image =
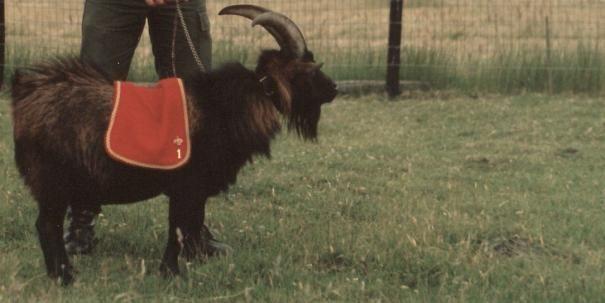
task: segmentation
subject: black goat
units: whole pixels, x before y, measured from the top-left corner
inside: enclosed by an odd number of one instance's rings
[[[281,50],[266,50],[261,54],[255,71],[248,70],[238,63],[232,63],[210,72],[197,74],[184,79],[187,96],[192,152],[189,162],[179,169],[168,171],[139,168],[117,162],[108,156],[104,148],[104,137],[111,116],[113,87],[112,82],[95,69],[76,59],[63,59],[16,71],[12,87],[12,100],[16,165],[39,206],[39,216],[35,223],[49,276],[68,284],[73,280],[72,270],[62,239],[64,218],[68,205],[74,209],[109,204],[133,203],[162,194],[169,196],[169,223],[168,242],[160,267],[163,274],[179,274],[178,257],[182,249],[186,257],[194,257],[205,249],[200,230],[204,223],[204,212],[206,199],[225,190],[235,182],[238,171],[256,155],[269,156],[271,141],[281,127],[281,116],[285,117],[289,127],[306,139],[316,139],[321,105],[332,101],[337,93],[335,83],[320,70],[321,65],[315,62],[298,27],[287,17],[260,7],[248,5],[237,5],[224,8],[220,14],[230,14],[243,16],[264,27],[279,43]]]

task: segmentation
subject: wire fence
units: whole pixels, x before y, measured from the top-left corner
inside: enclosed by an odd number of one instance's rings
[[[561,77],[591,77],[590,82],[602,90],[605,77],[605,54],[601,42],[605,37],[605,0],[406,0],[404,4],[402,71],[404,79],[426,81],[438,87],[461,84],[480,86],[485,83],[502,81],[502,77],[527,85],[532,81],[543,81],[542,86],[558,85]],[[389,14],[389,0],[322,0],[306,1],[284,0],[249,0],[248,3],[264,6],[288,15],[300,26],[318,60],[326,63],[326,70],[337,79],[385,79]],[[59,53],[78,53],[83,0],[6,0],[6,44],[8,69],[44,59]],[[222,0],[206,0],[213,38],[215,67],[225,61],[236,60],[252,66],[260,49],[275,47],[273,40],[262,29],[250,27],[250,23],[242,18],[216,16],[220,8],[242,1]],[[132,74],[135,78],[153,74],[153,60],[148,37],[144,36],[137,50]]]

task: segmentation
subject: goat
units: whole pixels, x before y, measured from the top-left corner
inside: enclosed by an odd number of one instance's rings
[[[290,129],[306,140],[316,140],[322,104],[331,102],[337,95],[336,83],[321,71],[296,24],[284,15],[261,7],[249,5],[235,5],[224,8],[219,14],[243,16],[264,27],[278,42],[280,50],[264,50],[259,57],[255,71],[250,70],[238,63],[228,63],[216,70],[196,73],[185,78],[192,151],[189,163],[175,170],[156,170],[130,166],[109,158],[104,148],[104,137],[111,115],[113,82],[93,67],[76,58],[64,58],[18,70],[14,76],[12,87],[12,105],[16,166],[40,209],[36,225],[48,275],[66,285],[73,281],[73,270],[65,250],[62,237],[64,217],[68,206],[74,209],[98,205],[132,203],[164,194],[169,198],[169,218],[168,239],[160,268],[161,273],[168,276],[179,273],[178,257],[181,252],[188,258],[197,257],[205,248],[200,231],[204,223],[206,199],[228,189],[235,181],[239,170],[255,156],[270,156],[270,142],[281,129],[282,117]]]

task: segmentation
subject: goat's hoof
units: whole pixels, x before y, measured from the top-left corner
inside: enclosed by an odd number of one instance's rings
[[[234,251],[232,247],[225,243],[218,241],[214,239],[212,239],[207,242],[207,245],[206,254],[211,257],[223,257],[232,255]]]
[[[225,243],[214,240],[209,240],[203,245],[199,245],[187,247],[187,244],[183,251],[182,256],[188,261],[199,261],[206,262],[209,258],[214,257],[222,257],[229,256],[233,254],[233,248]]]
[[[75,280],[73,275],[71,274],[67,274],[62,276],[61,276],[59,281],[60,281],[61,286],[67,286],[71,285],[74,281]]]
[[[183,256],[189,261],[198,260],[206,261],[210,257],[221,257],[228,256],[233,254],[233,248],[225,243],[218,240],[205,224],[201,230],[200,237],[187,237],[184,242]]]
[[[62,286],[67,286],[73,283],[74,279],[74,272],[73,268],[69,265],[62,264],[57,269],[50,271],[47,272],[48,276],[52,279],[56,281]]]
[[[67,286],[71,285],[74,281],[75,280],[73,272],[74,271],[70,268],[66,269],[62,269],[59,273],[51,274],[51,277],[54,277],[61,286]]]
[[[178,265],[174,266],[171,266],[167,264],[163,263],[160,266],[160,273],[163,278],[168,279],[173,278],[179,275],[180,275],[180,271],[178,267]]]

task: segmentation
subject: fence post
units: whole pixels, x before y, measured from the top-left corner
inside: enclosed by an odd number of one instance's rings
[[[5,2],[4,0],[0,0],[0,89],[1,89],[4,83],[5,58],[5,6]]]
[[[552,54],[551,35],[549,18],[547,15],[545,18],[545,28],[546,48],[546,52],[545,65],[547,76],[547,89],[549,94],[553,93],[552,65]]]
[[[399,78],[401,55],[401,49],[402,31],[403,25],[402,20],[404,0],[391,0],[389,31],[389,38],[387,61],[387,74],[386,85],[388,94],[390,97],[394,97],[400,94]]]

